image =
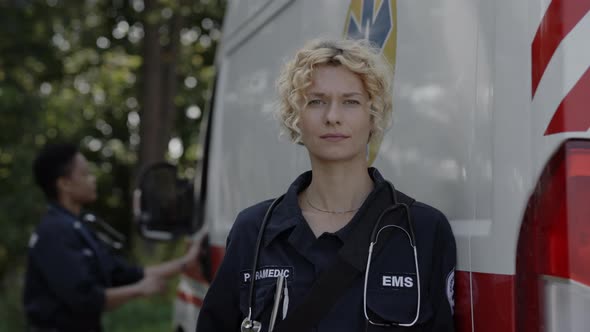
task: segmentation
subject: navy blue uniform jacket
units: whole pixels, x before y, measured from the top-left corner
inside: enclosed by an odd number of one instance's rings
[[[241,322],[248,313],[248,287],[252,278],[256,278],[254,303],[252,318],[262,322],[262,331],[267,331],[275,290],[276,279],[279,274],[286,276],[288,301],[282,301],[279,311],[278,322],[300,304],[321,272],[332,265],[337,255],[346,255],[351,262],[364,271],[369,247],[351,246],[354,250],[341,250],[352,233],[358,231],[358,223],[371,223],[371,229],[376,220],[366,220],[362,218],[369,209],[380,208],[373,203],[391,196],[389,186],[376,169],[372,168],[368,171],[376,185],[359,210],[347,225],[335,233],[325,233],[316,238],[302,216],[298,203],[298,194],[308,186],[311,180],[311,172],[304,173],[291,185],[283,200],[275,209],[268,223],[263,239],[256,274],[252,276],[251,269],[256,241],[262,220],[272,201],[265,201],[244,210],[240,213],[228,237],[225,257],[207,294],[198,319],[197,332],[239,332]],[[421,289],[421,303],[420,314],[417,324],[411,328],[389,327],[380,327],[367,324],[363,311],[363,273],[346,289],[327,315],[314,327],[315,331],[453,331],[453,294],[456,253],[455,241],[446,217],[436,209],[416,201],[411,207],[416,239]],[[367,302],[371,319],[378,321],[411,322],[415,318],[418,291],[413,250],[404,231],[392,232],[385,246],[371,261],[367,292]]]
[[[54,329],[60,332],[92,332],[101,330],[101,316],[105,303],[104,289],[138,282],[143,276],[143,269],[128,264],[120,258],[115,256],[78,218],[58,206],[50,205],[48,211],[30,238],[24,294],[24,305],[27,318],[30,324],[40,328]]]

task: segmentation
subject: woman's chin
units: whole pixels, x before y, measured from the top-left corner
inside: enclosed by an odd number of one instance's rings
[[[320,162],[335,163],[341,162],[343,163],[350,162],[356,160],[362,160],[364,155],[364,154],[360,153],[356,153],[351,151],[331,151],[322,153],[312,154],[312,158]]]

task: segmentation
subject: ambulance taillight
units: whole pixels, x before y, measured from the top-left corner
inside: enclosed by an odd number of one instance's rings
[[[531,332],[543,331],[548,332],[587,331],[590,327],[590,141],[580,140],[569,140],[564,143],[551,159],[542,173],[529,201],[520,232],[516,261],[516,331]]]

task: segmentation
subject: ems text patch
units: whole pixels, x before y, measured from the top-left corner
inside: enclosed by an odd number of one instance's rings
[[[258,269],[255,274],[255,280],[257,281],[267,279],[274,279],[282,276],[289,280],[293,280],[294,276],[294,270],[292,266],[263,266]],[[245,270],[240,273],[242,285],[250,282],[252,278],[252,270]]]
[[[414,288],[416,284],[415,274],[401,273],[382,273],[379,280],[380,285],[382,288],[393,289],[391,288],[397,289]]]

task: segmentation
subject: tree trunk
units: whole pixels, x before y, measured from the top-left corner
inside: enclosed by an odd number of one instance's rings
[[[142,91],[141,95],[140,132],[140,140],[138,162],[138,169],[140,172],[147,166],[155,162],[164,160],[165,152],[162,148],[161,140],[164,139],[161,135],[161,126],[162,100],[161,85],[162,81],[161,62],[161,49],[159,33],[159,20],[155,19],[156,13],[158,9],[153,0],[144,0],[146,17],[144,24]]]
[[[169,44],[165,47],[162,59],[162,84],[161,88],[162,94],[162,107],[161,120],[163,138],[160,142],[161,144],[160,149],[166,152],[169,139],[173,130],[177,112],[174,99],[177,93],[177,76],[176,66],[178,55],[181,24],[182,17],[176,13],[171,19],[169,27]]]
[[[176,110],[174,99],[177,93],[176,66],[179,50],[179,41],[182,19],[180,15],[176,14],[170,19],[168,36],[169,42],[165,47],[161,46],[159,29],[163,24],[159,18],[159,8],[156,0],[144,0],[146,19],[144,24],[143,67],[142,105],[140,128],[140,143],[138,163],[138,170],[140,171],[151,164],[165,160],[165,156],[176,118]]]

